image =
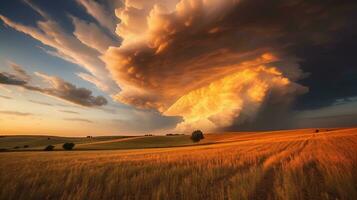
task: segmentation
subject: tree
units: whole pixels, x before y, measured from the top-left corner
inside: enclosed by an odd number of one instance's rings
[[[53,150],[55,146],[51,145],[49,145],[45,147],[44,151],[53,151]]]
[[[74,143],[64,143],[62,147],[64,148],[62,149],[68,150],[72,150],[75,145]]]
[[[203,132],[200,130],[196,130],[192,132],[191,136],[191,140],[194,142],[198,142],[202,139],[204,139]]]

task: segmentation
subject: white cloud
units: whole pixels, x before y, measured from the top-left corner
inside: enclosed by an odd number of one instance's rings
[[[105,35],[99,36],[98,28],[90,24],[84,25],[85,21],[77,21],[77,30],[76,34],[81,40],[77,39],[75,35],[69,33],[62,29],[57,22],[49,17],[46,13],[30,3],[27,3],[44,17],[44,20],[37,21],[37,27],[33,27],[17,23],[2,15],[0,15],[0,19],[8,26],[13,28],[18,31],[26,34],[46,45],[55,49],[55,51],[51,50],[44,50],[51,55],[59,57],[67,61],[77,64],[85,69],[94,77],[103,84],[109,85],[116,90],[118,89],[110,78],[110,76],[103,62],[99,57],[101,54],[96,49],[105,50],[104,46],[108,46],[109,42]],[[98,43],[90,43],[90,37],[96,37],[92,35],[85,37],[81,31],[85,31],[94,33],[100,42],[105,41],[100,47]],[[93,27],[93,31],[88,29]],[[99,38],[105,38],[102,40]]]
[[[102,31],[97,25],[93,23],[89,23],[80,19],[76,17],[72,17],[75,28],[74,34],[77,38],[79,40],[84,44],[96,50],[101,53],[103,53],[107,50],[109,46],[114,45],[115,45],[115,42]]]
[[[114,32],[116,25],[116,21],[113,15],[113,11],[111,11],[107,9],[102,5],[92,0],[77,0],[77,3],[84,7],[88,14],[89,14],[97,20],[102,26],[107,28],[109,31]]]

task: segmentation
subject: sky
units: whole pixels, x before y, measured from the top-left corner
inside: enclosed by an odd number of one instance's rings
[[[357,125],[357,62],[355,58],[357,43],[357,3],[352,0],[280,0],[276,1],[256,0],[71,0],[58,1],[37,0],[0,1],[0,135],[14,134],[80,136],[93,135],[111,135],[189,133],[198,128],[206,132],[261,130],[272,130],[317,127],[345,127]]]

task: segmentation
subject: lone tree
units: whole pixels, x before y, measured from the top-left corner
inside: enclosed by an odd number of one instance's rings
[[[54,151],[52,150],[56,147],[52,145],[49,145],[45,147],[44,151]]]
[[[196,130],[192,132],[191,136],[191,140],[194,142],[198,142],[202,139],[204,139],[203,132],[200,130]]]
[[[64,148],[62,149],[68,150],[72,150],[75,145],[74,143],[64,143],[62,147]]]

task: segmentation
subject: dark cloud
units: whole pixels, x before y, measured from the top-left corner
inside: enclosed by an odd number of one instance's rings
[[[74,85],[61,79],[61,78],[53,76],[49,76],[41,73],[36,73],[36,74],[52,86],[51,88],[42,88],[34,86],[25,86],[25,88],[31,90],[41,92],[41,93],[60,98],[61,99],[80,105],[90,107],[98,106],[102,106],[107,104],[107,100],[102,96],[93,96],[91,91],[85,88],[78,88]]]
[[[297,102],[296,109],[313,109],[328,106],[334,103],[336,99],[357,96],[357,92],[356,88],[357,82],[357,60],[355,57],[355,49],[357,49],[357,34],[355,30],[347,30],[344,32],[340,33],[336,40],[332,44],[321,46],[305,46],[305,48],[296,49],[297,54],[305,60],[301,60],[301,65],[304,71],[310,72],[310,76],[300,81],[303,84],[309,86],[310,92],[303,96],[299,97]],[[357,27],[357,24],[351,23],[351,26]]]
[[[322,127],[326,128],[345,127],[355,127],[357,124],[357,114],[347,114],[343,115],[333,115],[329,116],[311,117],[302,118],[294,119],[294,128],[305,128],[310,127],[308,128]]]
[[[0,84],[19,86],[28,90],[40,92],[40,93],[59,98],[78,105],[89,107],[102,106],[107,104],[107,100],[102,96],[94,96],[91,91],[85,88],[79,88],[72,84],[63,80],[63,79],[54,76],[50,76],[37,72],[36,75],[41,78],[52,87],[47,88],[35,86],[29,84],[30,77],[20,66],[16,65],[11,65],[14,69],[16,68],[15,72],[20,75],[17,76],[12,74],[0,72]],[[45,105],[49,105],[49,104],[32,100],[29,100],[35,103]],[[22,79],[18,76],[28,77],[24,79]]]
[[[27,81],[22,80],[18,77],[14,75],[8,73],[2,72],[0,72],[0,84],[11,85],[22,86],[28,83],[27,82]]]
[[[0,114],[8,115],[21,116],[31,116],[35,114],[22,112],[14,111],[0,111]]]
[[[31,77],[27,73],[22,67],[14,63],[11,63],[10,61],[9,65],[13,70],[15,74],[12,74],[4,72],[0,72],[0,84],[13,85],[17,85],[19,86],[27,84]]]
[[[93,123],[93,121],[87,119],[79,118],[64,118],[64,120],[69,121],[83,122],[88,123]]]

